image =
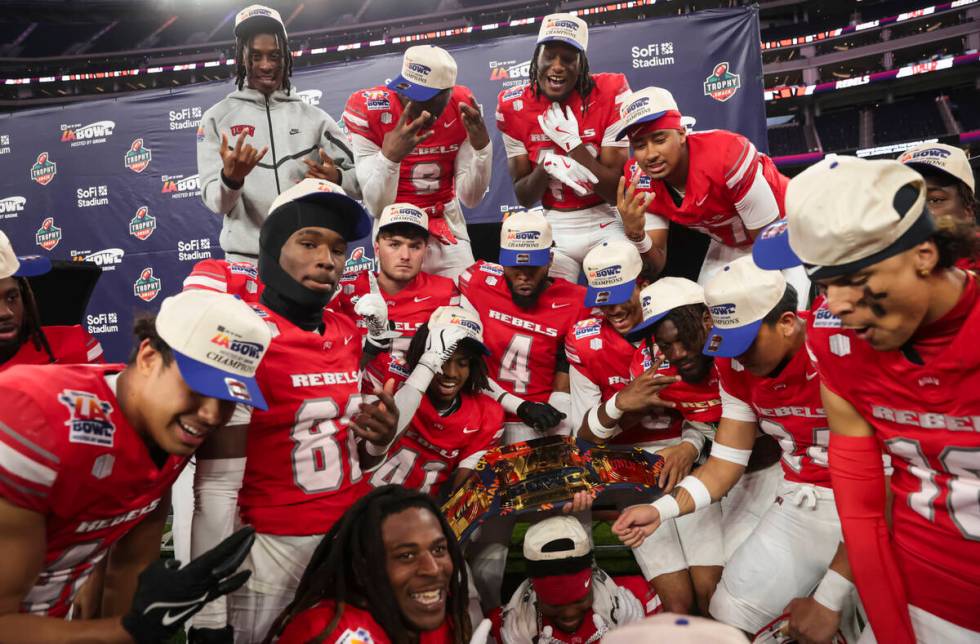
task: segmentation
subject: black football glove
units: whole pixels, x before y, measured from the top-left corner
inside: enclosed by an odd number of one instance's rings
[[[188,644],[233,644],[234,640],[234,630],[229,624],[220,629],[191,627],[188,633],[187,640]]]
[[[558,425],[566,416],[547,403],[541,403],[525,401],[517,408],[516,413],[523,422],[532,428],[538,431],[544,431],[552,428]]]
[[[168,641],[186,621],[208,603],[241,587],[252,573],[248,570],[235,573],[247,555],[255,539],[255,529],[248,526],[242,528],[212,549],[198,557],[182,568],[177,560],[158,560],[141,572],[130,612],[122,617],[122,625],[138,644]]]

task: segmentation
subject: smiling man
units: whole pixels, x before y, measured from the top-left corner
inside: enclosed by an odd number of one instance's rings
[[[501,91],[498,98],[496,119],[505,144],[509,170],[518,202],[526,208],[540,202],[552,228],[556,247],[552,273],[573,283],[577,281],[583,259],[590,249],[604,241],[624,238],[623,227],[614,207],[617,182],[628,157],[626,143],[615,140],[620,103],[630,91],[625,75],[618,73],[590,73],[586,51],[588,43],[588,25],[580,18],[566,12],[543,17],[530,67],[530,83]],[[650,243],[642,234],[636,238],[641,253],[650,249]]]
[[[21,365],[0,374],[0,546],[5,554],[0,564],[0,638],[4,641],[166,641],[209,600],[237,588],[249,576],[246,572],[222,581],[236,570],[252,542],[250,533],[241,533],[202,561],[181,568],[160,561],[160,542],[169,507],[169,488],[200,444],[228,424],[236,403],[264,408],[266,404],[254,376],[272,336],[264,323],[248,306],[228,295],[192,291],[165,299],[156,319],[142,319],[135,325],[136,347],[127,365]],[[65,621],[74,597],[101,561],[107,561],[101,619]]]
[[[248,262],[254,265],[257,260],[259,230],[275,197],[306,177],[324,179],[341,185],[347,193],[356,197],[360,195],[352,155],[345,136],[336,122],[322,110],[303,101],[291,85],[292,60],[282,19],[276,10],[260,5],[252,5],[238,12],[235,21],[235,50],[236,89],[204,113],[198,129],[197,160],[202,200],[209,210],[222,217],[220,244],[229,262]]]

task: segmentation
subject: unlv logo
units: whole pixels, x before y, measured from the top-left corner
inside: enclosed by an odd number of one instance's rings
[[[112,406],[107,402],[102,400],[90,392],[65,389],[59,395],[57,400],[68,408],[70,416],[65,423],[69,428],[69,441],[73,443],[80,443],[106,447],[112,447],[114,442],[115,425],[111,420]]]
[[[250,125],[238,124],[240,125],[233,125],[230,130],[232,137],[237,137],[243,132],[250,136],[254,137],[255,130],[254,126]]]

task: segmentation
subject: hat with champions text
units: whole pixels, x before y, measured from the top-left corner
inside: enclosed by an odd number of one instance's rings
[[[649,329],[669,314],[673,310],[682,306],[698,304],[704,304],[704,292],[701,286],[691,280],[675,277],[663,277],[644,288],[640,293],[640,301],[643,317],[643,321],[631,329],[626,335],[627,339],[631,341],[639,340],[651,333]]]
[[[449,52],[442,48],[430,45],[419,45],[408,48],[404,54],[401,74],[390,81],[386,86],[414,101],[428,101],[440,92],[453,87],[456,83],[457,73],[457,63]]]
[[[712,277],[705,286],[704,298],[712,317],[713,325],[703,349],[704,354],[732,358],[738,357],[747,351],[755,340],[763,320],[781,300],[786,290],[786,280],[779,270],[765,270],[756,265],[751,256],[743,256],[726,265]]]

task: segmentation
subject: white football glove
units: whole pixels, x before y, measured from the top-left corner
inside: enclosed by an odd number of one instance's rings
[[[367,326],[369,338],[377,343],[382,343],[396,337],[400,337],[400,334],[389,329],[388,312],[387,304],[382,296],[376,293],[367,293],[359,298],[354,307],[355,313],[364,319]]]
[[[580,196],[584,196],[592,192],[592,185],[598,183],[598,178],[588,169],[570,157],[558,155],[552,152],[547,152],[541,159],[540,163],[549,176],[571,188]]]
[[[571,107],[562,108],[557,102],[553,102],[551,106],[542,114],[538,116],[539,125],[544,133],[556,144],[567,153],[582,144],[579,132],[579,125]]]
[[[424,366],[435,374],[441,373],[442,365],[452,356],[460,342],[469,336],[467,330],[459,325],[448,325],[446,326],[437,326],[429,329],[424,352],[419,360],[419,365]]]

